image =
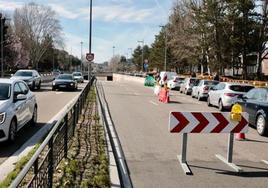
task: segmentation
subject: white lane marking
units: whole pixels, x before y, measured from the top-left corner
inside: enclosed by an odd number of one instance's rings
[[[157,106],[160,105],[152,101],[148,101],[152,104]]]
[[[264,160],[261,161],[268,165],[268,161]]]
[[[56,92],[56,94],[63,94],[65,92]]]
[[[135,93],[133,94],[137,96],[141,94],[135,92]]]

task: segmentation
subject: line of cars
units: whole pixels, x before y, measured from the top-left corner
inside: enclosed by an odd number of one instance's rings
[[[35,70],[18,70],[10,79],[6,78],[0,78],[0,142],[7,141],[14,142],[16,138],[17,132],[27,124],[35,125],[37,121],[37,114],[38,107],[36,97],[34,93],[30,90],[40,89],[42,81],[39,73]],[[60,72],[52,83],[52,90],[61,89],[68,89],[77,90],[77,82],[84,82],[82,73],[78,72],[74,72],[73,74],[61,74]]]
[[[229,82],[221,82],[213,80],[201,80],[197,78],[185,78],[175,75],[169,80],[167,82],[168,87],[172,89],[176,89],[180,92],[198,99],[206,101],[208,106],[213,106],[218,107],[220,111],[229,111],[234,104],[237,103],[241,105],[244,112],[248,112],[249,116],[249,123],[255,127],[259,135],[268,136],[268,88],[255,88],[254,85]]]

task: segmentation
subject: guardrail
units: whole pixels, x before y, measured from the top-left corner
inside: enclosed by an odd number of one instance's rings
[[[92,79],[83,90],[79,97],[69,109],[63,115],[55,124],[52,129],[43,142],[32,157],[21,171],[9,187],[14,188],[19,187],[23,183],[23,187],[46,187],[53,188],[53,175],[56,168],[62,159],[67,157],[68,150],[71,144],[72,138],[74,135],[75,127],[78,121],[79,117],[86,102],[87,95],[94,80]],[[26,182],[22,181],[28,177]]]

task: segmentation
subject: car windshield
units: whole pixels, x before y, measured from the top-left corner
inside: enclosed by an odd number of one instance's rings
[[[9,99],[10,95],[10,84],[2,83],[0,83],[0,100],[5,100]]]
[[[247,92],[253,88],[255,88],[253,86],[249,86],[237,85],[231,85],[229,88],[230,90],[238,92]]]
[[[73,76],[82,76],[82,74],[80,73],[73,73]]]
[[[26,77],[30,77],[34,74],[32,72],[28,71],[19,71],[15,73],[14,76],[21,76]]]
[[[220,82],[216,81],[205,81],[204,84],[205,85],[213,86],[218,84]]]
[[[185,78],[176,77],[175,80],[178,81],[183,81],[184,79]]]
[[[72,75],[60,75],[56,78],[59,80],[73,80],[73,79]]]

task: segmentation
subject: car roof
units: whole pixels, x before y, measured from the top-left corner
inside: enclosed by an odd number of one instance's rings
[[[63,76],[67,75],[70,76],[74,76],[72,74],[64,73],[65,74],[61,74],[58,76]]]
[[[220,83],[225,83],[229,85],[237,85],[248,86],[252,86],[255,87],[253,85],[244,83],[230,82],[222,82]]]
[[[12,79],[4,78],[0,78],[0,83],[4,83],[11,84],[15,82],[15,81],[19,81],[16,79]]]
[[[17,71],[31,72],[36,71],[36,70],[23,69],[21,69]]]

